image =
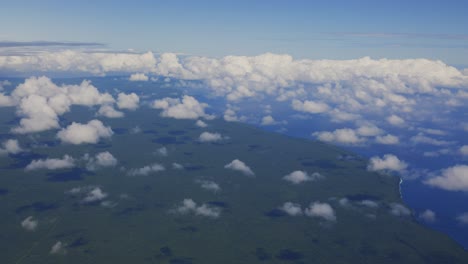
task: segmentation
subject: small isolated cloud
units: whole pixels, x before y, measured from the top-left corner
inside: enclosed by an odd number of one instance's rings
[[[261,121],[261,125],[265,126],[272,125],[276,124],[277,123],[274,118],[270,115],[266,116],[264,116]]]
[[[101,188],[99,187],[94,187],[86,193],[85,197],[82,199],[82,203],[92,203],[96,202],[101,201],[107,197],[108,195],[107,193],[103,192]]]
[[[95,157],[91,158],[92,157],[85,156],[85,160],[88,160],[87,166],[86,166],[89,170],[93,170],[99,167],[112,167],[116,166],[118,162],[116,158],[110,153],[110,152],[106,151],[105,152],[101,152],[95,155]]]
[[[466,156],[468,156],[468,145],[463,145],[465,146],[460,147],[459,151],[461,155]]]
[[[156,109],[162,109],[161,116],[165,117],[169,117],[177,119],[196,119],[201,118],[212,119],[213,117],[205,113],[205,108],[209,107],[207,104],[198,102],[193,96],[184,95],[182,99],[174,98],[165,98],[154,101],[152,107]]]
[[[117,101],[117,105],[119,109],[122,109],[135,110],[138,108],[139,104],[139,97],[137,94],[133,93],[127,94],[123,93],[119,93],[118,96]]]
[[[379,207],[379,204],[377,202],[370,200],[363,200],[359,202],[359,204],[370,208],[375,208]]]
[[[18,140],[14,139],[11,139],[7,140],[2,143],[3,147],[1,148],[0,149],[0,155],[5,154],[16,154],[20,153],[24,151],[19,145]]]
[[[137,73],[130,75],[129,80],[132,81],[148,81],[149,79],[149,77],[143,73]]]
[[[224,138],[221,134],[217,133],[204,132],[202,133],[201,133],[198,140],[201,142],[218,142],[223,140]]]
[[[131,169],[128,173],[128,175],[133,176],[144,176],[149,175],[149,174],[158,172],[163,171],[165,170],[164,166],[156,163],[154,164],[145,166],[141,168],[133,169]]]
[[[109,118],[120,118],[124,116],[124,113],[116,110],[112,105],[104,105],[100,107],[97,113],[99,116],[103,116]]]
[[[466,212],[456,217],[456,219],[459,223],[464,225],[468,225],[468,212]]]
[[[197,206],[197,204],[191,199],[184,199],[182,203],[176,210],[176,212],[183,214],[185,214],[192,213],[196,215],[214,218],[218,218],[219,217],[221,213],[221,209],[217,207],[210,206],[206,204],[202,204],[201,206]]]
[[[388,123],[394,126],[396,126],[400,127],[405,125],[405,120],[400,117],[396,115],[392,115],[388,117],[386,119]]]
[[[168,151],[166,147],[160,147],[162,148],[158,148],[156,151],[157,154],[161,156],[168,156]]]
[[[345,128],[343,129],[338,129],[332,132],[325,131],[312,133],[312,135],[317,137],[318,140],[326,142],[338,143],[339,144],[346,144],[353,145],[361,143],[365,140],[359,136],[353,129]]]
[[[197,126],[203,128],[207,127],[207,125],[204,121],[200,120],[197,120],[195,124]]]
[[[322,218],[328,221],[336,221],[336,217],[334,209],[327,203],[316,202],[312,202],[309,207],[305,209],[305,213],[307,216],[314,217]]]
[[[384,136],[377,136],[376,138],[376,142],[380,144],[391,145],[399,144],[399,138],[393,135],[388,134]]]
[[[391,204],[390,205],[390,212],[392,215],[399,216],[407,216],[411,215],[411,211],[408,208],[401,204],[397,203],[393,203]]]
[[[21,225],[25,230],[30,231],[35,231],[38,226],[38,221],[33,218],[33,216],[28,216],[28,217],[24,219],[21,223]]]
[[[283,179],[290,182],[294,184],[299,184],[308,181],[312,181],[323,178],[323,177],[320,173],[316,172],[310,175],[306,172],[297,170],[297,171],[292,172],[289,174],[284,176]]]
[[[297,111],[315,114],[323,113],[329,111],[329,109],[330,109],[328,105],[322,102],[311,101],[305,100],[307,101],[302,102],[296,99],[294,99],[291,104],[293,109]]]
[[[75,161],[72,157],[68,155],[64,155],[62,159],[52,158],[35,160],[31,161],[31,163],[26,166],[25,170],[28,171],[40,169],[56,170],[59,169],[71,168],[75,166]]]
[[[302,210],[300,205],[295,203],[289,202],[285,202],[280,208],[280,210],[284,211],[286,213],[291,216],[298,216],[303,214]]]
[[[239,171],[246,175],[251,176],[255,175],[254,173],[249,166],[248,166],[243,162],[237,159],[234,160],[228,164],[225,165],[224,168],[234,170]]]
[[[172,163],[172,168],[175,169],[180,170],[184,169],[184,166],[178,163],[174,163],[176,162]]]
[[[368,137],[377,136],[382,134],[383,132],[383,130],[373,125],[363,125],[358,128],[356,132],[361,136]]]
[[[232,109],[228,109],[226,110],[225,111],[223,117],[225,121],[232,122],[236,122],[241,120],[237,117],[237,116],[236,112]]]
[[[130,131],[131,134],[137,134],[141,132],[142,131],[140,127],[138,126],[136,126],[130,129]]]
[[[427,209],[419,215],[419,218],[426,222],[430,223],[434,223],[436,220],[436,213],[431,210]]]
[[[440,140],[436,139],[426,136],[422,133],[418,133],[417,135],[410,138],[411,141],[416,144],[427,144],[437,146],[445,146],[453,144],[455,142],[450,141]]]
[[[468,191],[468,165],[455,165],[457,166],[450,167],[442,171],[442,175],[429,179],[423,182],[426,184],[446,190],[451,191]]]
[[[66,245],[60,241],[57,241],[51,248],[51,249],[49,253],[55,255],[55,254],[59,254],[63,255],[66,254]]]
[[[218,192],[221,190],[221,187],[216,183],[212,181],[199,181],[201,188],[217,193]]]
[[[400,172],[404,171],[407,167],[408,166],[405,162],[398,159],[399,158],[394,155],[390,154],[385,154],[382,158],[375,156],[370,159],[367,168],[370,171],[393,171]]]
[[[108,126],[104,126],[102,122],[96,119],[90,121],[86,124],[76,123],[74,122],[66,128],[62,129],[57,133],[57,137],[63,142],[77,145],[87,143],[94,144],[98,142],[100,138],[107,138],[112,137],[113,133],[112,129]]]

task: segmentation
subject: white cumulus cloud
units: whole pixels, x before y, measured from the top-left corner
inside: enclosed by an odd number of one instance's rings
[[[176,212],[183,214],[185,214],[192,213],[196,215],[214,218],[218,218],[219,217],[221,213],[221,209],[217,207],[210,206],[206,204],[203,204],[199,206],[191,199],[184,199],[182,203],[176,210]]]
[[[127,94],[123,93],[119,93],[118,96],[117,101],[117,105],[119,109],[122,109],[135,110],[138,108],[140,99],[138,95],[134,93]]]
[[[334,209],[327,203],[316,202],[312,202],[309,207],[305,209],[305,213],[307,216],[314,217],[322,218],[329,221],[336,221],[336,217]]]
[[[143,73],[134,73],[136,74],[132,74],[129,78],[130,81],[148,81],[149,79],[149,77]]]
[[[218,142],[223,140],[225,138],[220,134],[218,133],[202,132],[200,135],[198,140],[201,142]]]
[[[3,154],[16,154],[20,153],[24,151],[19,145],[18,140],[14,139],[8,139],[2,143],[3,147],[1,148],[0,149],[0,155]]]
[[[224,166],[224,168],[234,170],[239,171],[246,175],[251,176],[255,175],[254,173],[249,166],[248,166],[243,162],[237,159],[234,160]]]
[[[382,158],[375,156],[371,158],[370,157],[369,163],[367,167],[368,170],[373,171],[386,171],[384,170],[401,172],[406,169],[408,165],[403,160],[402,162],[399,158],[394,155],[390,154],[385,154]]]
[[[25,170],[29,171],[32,170],[42,169],[55,170],[60,169],[71,168],[75,166],[75,161],[72,157],[68,155],[64,155],[62,159],[53,158],[34,160],[26,166]]]
[[[291,216],[298,216],[303,214],[302,210],[300,205],[295,203],[289,202],[285,202],[280,208],[280,210],[284,211],[286,213]]]
[[[21,223],[21,225],[25,230],[30,231],[35,231],[38,226],[38,221],[33,218],[33,216],[28,216],[28,217],[24,219]]]
[[[294,184],[299,184],[308,181],[312,181],[323,178],[324,177],[320,174],[316,172],[315,172],[310,175],[306,172],[297,170],[292,172],[291,173],[284,176],[283,179],[290,182]]]
[[[76,123],[74,122],[66,128],[61,129],[57,134],[57,136],[62,142],[66,143],[75,144],[75,145],[88,143],[93,144],[97,143],[101,138],[108,138],[112,136],[113,132],[111,128],[104,126],[102,122],[95,119],[90,121],[86,124]]]
[[[161,164],[153,163],[155,164],[145,166],[140,168],[134,169],[132,169],[128,171],[128,175],[133,176],[144,176],[149,175],[149,174],[158,172],[163,171],[165,170],[164,166],[160,165]]]
[[[208,105],[204,103],[201,103],[191,96],[184,95],[181,100],[177,98],[167,98],[159,99],[154,101],[152,107],[158,109],[162,109],[161,116],[165,117],[169,117],[177,119],[197,119],[202,117],[208,119],[212,119],[212,116],[206,114],[204,109],[208,107]]]
[[[358,144],[364,142],[364,139],[360,137],[359,136],[353,129],[345,128],[343,129],[336,129],[335,131],[331,132],[326,131],[318,132],[313,133],[312,135],[317,137],[318,140],[326,142],[329,142],[341,144],[346,144],[353,145]]]
[[[446,190],[453,191],[468,191],[468,165],[455,165],[455,166],[447,168],[442,171],[442,175],[431,178],[423,182],[426,184]]]

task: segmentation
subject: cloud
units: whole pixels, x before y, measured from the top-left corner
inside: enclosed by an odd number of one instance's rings
[[[201,206],[197,206],[197,204],[191,199],[184,199],[182,203],[176,210],[176,212],[183,214],[185,214],[192,213],[196,215],[214,218],[218,218],[219,217],[221,213],[221,209],[217,207],[213,207],[206,204],[202,204]]]
[[[316,202],[312,202],[309,207],[305,209],[305,215],[312,217],[316,217],[321,218],[328,221],[336,221],[336,217],[335,212],[331,206],[327,203]]]
[[[467,225],[468,223],[468,212],[466,212],[456,217],[456,219],[460,224]]]
[[[57,134],[57,137],[63,142],[77,145],[86,143],[93,144],[97,143],[101,138],[108,138],[112,136],[113,132],[111,128],[104,126],[102,122],[95,119],[90,121],[86,124],[76,123],[74,122],[66,128],[61,129]]]
[[[122,109],[135,110],[138,108],[140,99],[138,95],[134,93],[127,94],[123,93],[119,93],[118,96],[117,101],[117,105],[119,109]]]
[[[405,170],[406,169],[408,165],[403,161],[399,160],[395,155],[389,154],[385,154],[382,158],[375,156],[370,159],[368,164],[367,169],[371,171],[380,171],[384,170],[401,172]]]
[[[75,160],[71,157],[68,155],[64,155],[62,159],[52,158],[35,160],[31,161],[31,163],[26,166],[25,170],[28,171],[42,169],[54,170],[61,169],[71,168],[75,166]]]
[[[360,126],[356,131],[360,136],[369,137],[381,135],[383,133],[382,129],[379,128],[373,125],[362,125],[364,126]]]
[[[363,200],[359,202],[361,205],[371,208],[375,208],[379,207],[379,204],[377,202],[370,200]]]
[[[434,223],[436,220],[436,214],[431,210],[427,209],[419,215],[419,218],[426,222],[430,223]]]
[[[176,162],[172,163],[172,168],[175,169],[180,170],[184,169],[184,166],[178,163],[174,163]]]
[[[149,174],[158,172],[163,171],[165,170],[164,166],[160,165],[161,164],[153,163],[155,164],[145,166],[141,168],[135,169],[131,169],[128,173],[128,175],[133,176],[144,176],[149,175]]]
[[[216,183],[212,181],[199,181],[201,188],[217,193],[217,192],[221,191],[221,187]]]
[[[58,241],[50,248],[52,249],[48,252],[51,254],[62,254],[62,255],[66,254],[66,245],[60,241]]]
[[[226,110],[225,111],[223,117],[225,121],[232,122],[240,121],[236,114],[236,112],[232,109],[228,109]]]
[[[201,142],[218,142],[223,140],[224,138],[221,134],[217,133],[204,132],[202,133],[201,133],[198,140]]]
[[[100,187],[94,187],[94,188],[88,191],[85,196],[81,201],[83,203],[92,203],[100,201],[104,199],[108,196],[108,194],[103,192]]]
[[[323,113],[329,111],[329,106],[323,102],[307,101],[302,102],[298,100],[294,99],[292,102],[292,108],[295,110],[308,113],[315,114]]]
[[[33,218],[33,216],[28,216],[28,217],[24,219],[21,223],[21,225],[25,230],[30,231],[35,231],[38,226],[38,221]]]
[[[442,171],[442,175],[435,177],[429,179],[423,182],[426,184],[446,190],[451,191],[468,191],[468,165],[455,165],[455,166],[447,168]]]
[[[253,176],[255,175],[253,171],[251,170],[249,166],[248,166],[243,162],[237,159],[236,159],[231,162],[225,165],[224,168],[234,170],[239,171],[248,176]]]
[[[158,155],[159,154],[161,156],[168,156],[168,151],[166,147],[160,147],[162,148],[158,148],[156,151]]]
[[[280,208],[280,210],[284,211],[286,213],[291,216],[298,216],[303,214],[302,210],[300,205],[295,203],[289,202],[285,202]]]
[[[18,140],[14,139],[8,139],[2,143],[3,147],[4,148],[0,148],[0,155],[5,154],[16,154],[20,153],[24,151],[19,145]]]
[[[264,116],[261,121],[261,125],[265,126],[272,125],[276,124],[277,123],[274,118],[270,115],[266,116]]]
[[[380,144],[391,145],[399,144],[399,138],[393,135],[389,134],[388,134],[384,136],[377,136],[376,138],[376,142]]]
[[[468,145],[462,145],[464,146],[460,147],[459,151],[461,155],[466,156],[468,156]]]
[[[417,135],[410,138],[411,141],[416,144],[426,144],[438,146],[445,146],[453,144],[455,142],[449,141],[439,140],[426,136],[422,133],[418,133]]]
[[[390,212],[392,215],[399,216],[407,216],[411,215],[411,211],[408,208],[401,204],[397,203],[393,203],[391,204],[390,205]]]
[[[203,128],[207,127],[208,126],[205,122],[201,120],[197,120],[195,124],[196,124],[196,126]]]
[[[86,164],[87,169],[92,170],[94,170],[100,167],[113,167],[117,165],[118,161],[110,152],[106,151],[105,152],[101,152],[96,154],[95,157],[91,158],[89,156],[85,156],[85,160],[87,160],[87,166]]]
[[[148,76],[143,73],[134,73],[136,74],[132,74],[129,78],[130,81],[147,81],[149,80]]]
[[[104,105],[100,107],[97,114],[108,118],[120,118],[124,116],[124,113],[119,111],[115,110],[113,106],[109,105]]]
[[[323,131],[321,132],[316,132],[311,135],[318,137],[317,138],[318,140],[326,142],[329,142],[341,144],[346,144],[353,145],[358,144],[364,142],[364,139],[358,136],[356,132],[352,129],[344,128],[346,129],[338,129],[332,132]]]
[[[391,125],[400,127],[405,125],[405,120],[398,116],[393,114],[386,119],[388,123],[392,124]]]
[[[209,106],[207,104],[198,102],[193,96],[184,95],[182,99],[174,98],[165,98],[154,101],[152,107],[158,109],[163,109],[161,116],[166,117],[171,117],[177,119],[197,119],[202,117],[208,119],[212,119],[213,117],[205,113],[205,108]]]
[[[64,84],[60,86],[56,85],[47,77],[33,77],[25,79],[24,83],[19,84],[11,93],[8,100],[17,107],[17,114],[21,117],[19,126],[12,128],[13,132],[22,134],[27,133],[39,132],[59,127],[59,117],[70,110],[71,105],[91,106],[112,104],[114,101],[113,97],[107,93],[100,93],[97,88],[90,84],[92,83],[86,80],[77,85],[68,85]]]
[[[291,172],[291,173],[284,176],[283,179],[290,182],[294,184],[299,184],[308,181],[312,181],[323,178],[324,177],[320,174],[316,172],[312,173],[314,174],[308,175],[306,171],[302,171],[296,170],[298,171]]]

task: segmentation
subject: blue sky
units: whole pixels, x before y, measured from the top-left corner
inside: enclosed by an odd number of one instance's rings
[[[347,59],[368,56],[375,58],[423,58],[439,59],[453,65],[468,65],[468,18],[465,13],[468,8],[467,1],[362,1],[130,1],[126,2],[106,1],[10,1],[3,3],[0,12],[0,41],[72,41],[105,43],[109,49],[135,49],[140,51],[175,52],[207,56],[242,55],[254,55],[266,52],[287,53],[299,58]]]

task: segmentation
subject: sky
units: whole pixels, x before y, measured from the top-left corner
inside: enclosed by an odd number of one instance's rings
[[[468,63],[468,19],[466,12],[468,5],[467,1],[366,1],[177,1],[170,1],[69,1],[5,1],[0,10],[0,41],[64,41],[102,43],[107,49],[118,50],[132,49],[138,51],[170,52],[213,57],[232,55],[256,55],[268,52],[289,54],[297,58],[324,59],[350,59],[363,57],[400,59],[405,58],[425,58],[441,60],[448,64],[465,67]]]

